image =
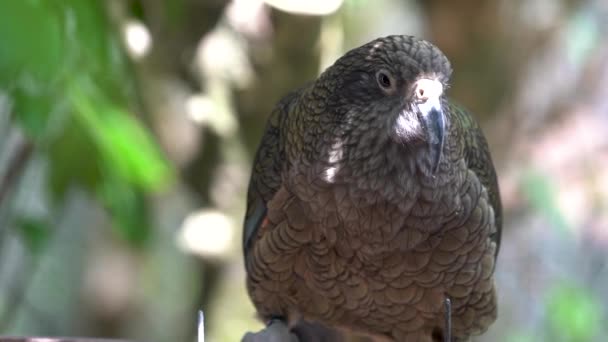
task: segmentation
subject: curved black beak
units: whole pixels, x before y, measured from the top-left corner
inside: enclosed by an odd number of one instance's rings
[[[436,172],[440,161],[444,143],[446,127],[445,115],[441,105],[442,85],[438,81],[424,80],[420,80],[417,91],[419,96],[418,111],[427,136],[427,141],[429,145],[429,149],[432,173]]]
[[[444,114],[441,108],[432,107],[427,113],[422,113],[423,121],[428,138],[428,140],[431,157],[432,172],[435,173],[438,167],[442,152],[445,134],[445,121]]]

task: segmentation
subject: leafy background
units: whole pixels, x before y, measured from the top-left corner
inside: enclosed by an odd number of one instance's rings
[[[603,0],[475,0],[451,1],[345,0],[306,1],[272,0],[23,0],[0,2],[0,335],[73,335],[128,338],[153,341],[190,341],[194,339],[196,310],[203,307],[208,317],[208,341],[238,341],[244,332],[261,328],[245,293],[240,248],[240,228],[251,159],[266,118],[275,102],[286,92],[311,79],[345,51],[380,35],[397,33],[414,34],[431,40],[449,56],[455,69],[449,95],[473,111],[486,131],[499,173],[505,212],[504,236],[497,271],[500,311],[498,320],[479,341],[603,341],[608,333],[608,182],[604,176],[608,170],[608,5]]]

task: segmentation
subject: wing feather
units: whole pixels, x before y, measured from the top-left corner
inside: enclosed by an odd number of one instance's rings
[[[281,100],[276,106],[271,115],[268,121],[259,147],[255,156],[247,194],[247,209],[245,214],[243,232],[243,248],[244,256],[246,261],[253,245],[260,227],[264,222],[267,210],[267,204],[273,197],[281,186],[282,173],[286,167],[286,162],[282,146],[281,123],[289,113],[293,103],[297,98],[299,92],[292,92]]]
[[[477,176],[488,193],[495,217],[496,233],[491,237],[497,243],[496,257],[499,251],[502,231],[502,206],[496,172],[492,160],[486,138],[476,120],[467,112],[463,109],[450,103],[450,110],[455,119],[460,121],[464,130],[462,136],[464,144],[464,154],[465,160],[468,166]]]

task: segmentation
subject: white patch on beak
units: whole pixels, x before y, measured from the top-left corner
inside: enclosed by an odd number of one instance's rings
[[[420,79],[415,84],[415,91],[414,95],[416,105],[420,114],[426,133],[429,146],[429,156],[431,165],[431,169],[433,173],[437,170],[441,158],[446,132],[446,123],[445,116],[440,100],[443,93],[443,87],[442,83],[436,80],[426,79]]]
[[[420,109],[421,113],[429,113],[432,108],[441,108],[440,98],[443,93],[443,85],[440,81],[436,80],[426,79],[419,79],[415,84],[415,99],[419,102],[417,106]]]

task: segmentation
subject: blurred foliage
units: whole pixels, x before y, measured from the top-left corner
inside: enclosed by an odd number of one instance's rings
[[[148,229],[145,193],[164,188],[172,177],[172,170],[141,120],[132,114],[132,110],[139,107],[128,60],[115,32],[104,14],[103,2],[89,1],[28,0],[0,2],[0,11],[4,18],[0,23],[0,37],[3,47],[0,57],[0,87],[7,90],[12,103],[11,111],[28,138],[35,141],[38,149],[50,158],[50,183],[53,197],[62,198],[70,187],[76,185],[93,193],[112,215],[118,232],[132,243],[140,244],[147,239]]]
[[[583,288],[566,284],[561,284],[554,287],[550,292],[547,299],[547,307],[548,317],[554,341],[589,341],[598,336],[603,319],[601,309],[596,298],[591,295]]]

